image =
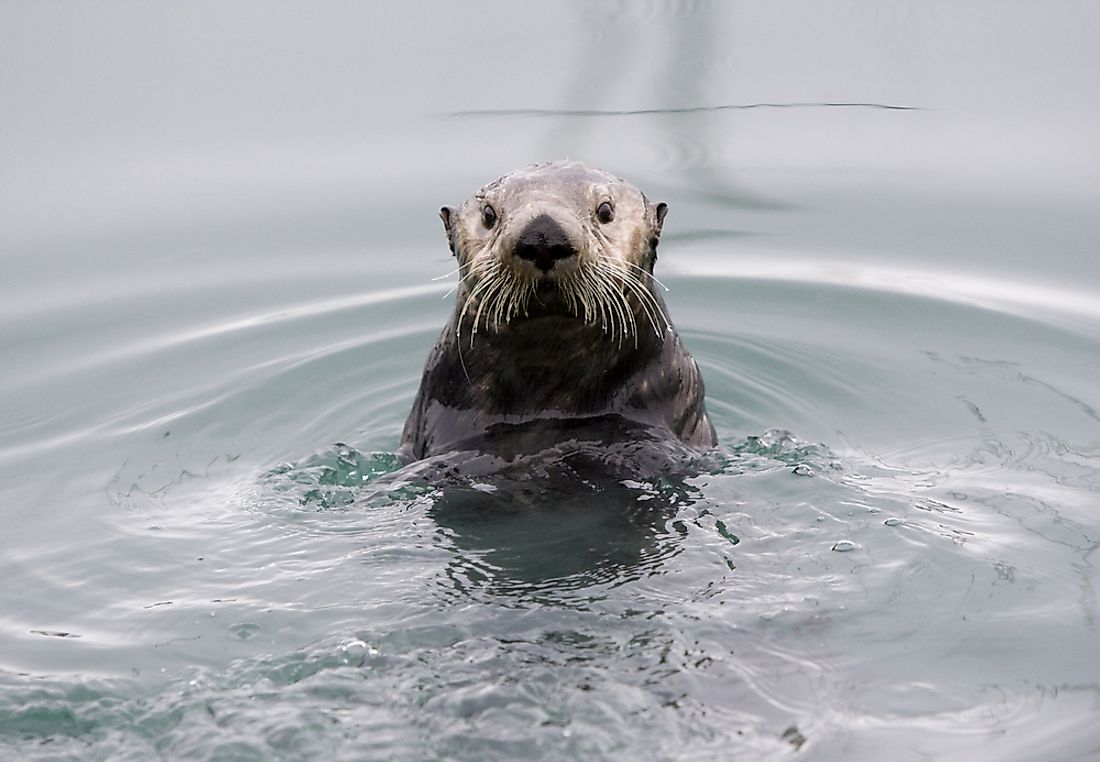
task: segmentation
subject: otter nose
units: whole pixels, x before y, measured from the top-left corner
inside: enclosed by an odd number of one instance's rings
[[[542,214],[531,221],[519,235],[514,250],[516,256],[532,262],[544,272],[549,272],[557,261],[578,254],[565,231],[548,215]]]

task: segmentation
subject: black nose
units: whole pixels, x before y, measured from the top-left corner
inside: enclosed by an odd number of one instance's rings
[[[543,214],[531,221],[521,233],[517,241],[514,252],[516,256],[531,261],[544,272],[548,272],[557,261],[578,254],[565,231],[548,215]]]

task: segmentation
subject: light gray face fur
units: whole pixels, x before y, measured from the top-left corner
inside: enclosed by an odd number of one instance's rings
[[[468,325],[471,343],[478,330],[497,330],[534,312],[572,315],[588,324],[598,324],[614,341],[637,340],[639,330],[652,330],[660,337],[671,328],[653,295],[652,272],[666,204],[649,202],[635,187],[610,174],[576,162],[554,162],[525,168],[506,175],[481,189],[456,209],[444,207],[441,212],[450,245],[459,263],[462,311],[457,326],[459,333]],[[532,224],[549,217],[575,253],[542,265],[517,254],[517,247]]]

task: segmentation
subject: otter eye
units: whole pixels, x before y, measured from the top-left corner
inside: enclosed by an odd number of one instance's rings
[[[486,229],[492,229],[497,220],[497,214],[491,205],[486,204],[482,211],[482,220],[483,224]]]
[[[614,218],[614,210],[610,202],[604,201],[597,209],[597,218],[601,224],[609,224]]]

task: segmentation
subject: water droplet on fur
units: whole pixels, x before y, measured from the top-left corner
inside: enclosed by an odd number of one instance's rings
[[[843,552],[849,552],[857,549],[859,545],[849,540],[840,540],[832,546],[832,551]]]
[[[901,524],[901,520],[895,517],[887,518],[883,523],[887,526],[897,526]]]
[[[807,464],[802,463],[795,466],[792,471],[795,475],[811,477],[816,475],[813,468]]]

